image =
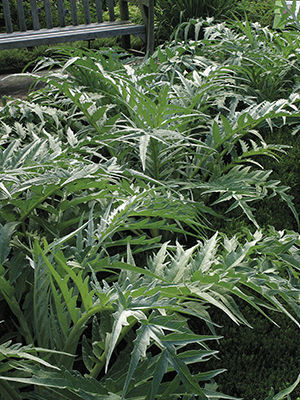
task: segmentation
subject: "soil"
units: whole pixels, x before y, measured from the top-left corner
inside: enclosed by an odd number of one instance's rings
[[[25,76],[21,76],[17,74],[11,75],[0,75],[0,97],[6,96],[13,97],[21,98],[25,98],[29,92],[33,82],[32,78]]]
[[[37,89],[43,83],[36,84],[34,77],[32,77],[30,73],[25,73],[23,74],[12,74],[0,75],[0,101],[4,97],[11,97],[16,98],[25,99],[30,92]]]

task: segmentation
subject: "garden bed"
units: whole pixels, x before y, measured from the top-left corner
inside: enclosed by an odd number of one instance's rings
[[[278,329],[278,343],[287,343],[282,349],[294,349],[290,339],[299,336],[299,203],[292,198],[297,192],[297,167],[282,174],[287,158],[297,160],[299,134],[299,65],[297,57],[300,36],[294,31],[275,32],[248,22],[214,24],[212,20],[196,20],[183,23],[172,42],[160,47],[152,57],[140,63],[123,51],[106,49],[99,52],[62,48],[56,56],[39,62],[34,73],[50,68],[52,72],[40,78],[44,86],[23,100],[5,99],[1,108],[0,261],[0,392],[5,399],[56,400],[149,400],[234,399],[238,397],[275,400],[299,396],[299,359],[290,357],[292,366],[287,368],[286,360],[259,375],[256,367],[264,358],[269,365],[275,358],[263,356],[268,351],[269,337],[278,351],[273,331]],[[240,352],[240,375],[226,383],[231,360]],[[249,391],[244,371],[247,367],[255,383]],[[253,329],[258,335],[250,340],[254,349],[247,349],[248,331]],[[269,372],[274,380],[260,383]],[[274,174],[272,169],[278,161],[282,167]],[[288,136],[289,147],[280,140]],[[277,327],[283,323],[289,334]],[[264,349],[257,341],[265,338]],[[263,357],[254,359],[259,350]]]

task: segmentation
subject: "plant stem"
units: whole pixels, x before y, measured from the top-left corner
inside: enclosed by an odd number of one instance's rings
[[[105,364],[106,359],[106,355],[105,351],[104,351],[99,359],[99,360],[90,373],[90,376],[96,379],[101,371]],[[136,323],[138,321],[134,318],[133,317],[131,322],[129,322],[129,325],[124,326],[120,335],[117,341],[116,346],[121,342],[126,335],[133,327]],[[129,320],[127,321],[130,321],[130,317]]]
[[[73,327],[69,335],[63,350],[65,352],[73,354],[75,351],[78,344],[78,340],[87,321],[93,316],[98,313],[105,311],[112,311],[114,307],[110,306],[97,305],[92,308],[84,313],[82,316],[76,323]],[[74,360],[66,356],[62,356],[61,360],[63,365],[68,369],[72,367]]]

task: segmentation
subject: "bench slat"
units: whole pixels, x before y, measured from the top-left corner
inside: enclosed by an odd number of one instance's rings
[[[19,25],[21,31],[26,31],[27,27],[26,26],[25,16],[24,12],[23,1],[21,0],[17,0],[17,9]]]
[[[76,0],[71,0],[70,2],[71,10],[72,22],[74,26],[78,25],[77,9],[76,4]]]
[[[33,29],[35,30],[39,30],[40,28],[38,12],[37,3],[36,5],[36,0],[31,0],[31,12],[33,25]]]
[[[154,45],[154,0],[137,0],[143,15],[144,25],[139,25],[131,23],[129,18],[127,0],[120,0],[120,12],[121,22],[115,22],[115,14],[114,10],[117,0],[106,0],[109,14],[110,22],[103,22],[102,0],[34,0],[26,1],[30,4],[31,20],[27,14],[24,5],[25,0],[2,0],[4,18],[5,18],[6,33],[0,34],[0,49],[9,49],[27,47],[32,47],[37,45],[85,40],[87,41],[99,38],[121,36],[122,44],[124,48],[130,48],[130,35],[138,35],[147,45],[147,53],[152,54]],[[11,19],[10,3],[15,3],[17,6],[17,14],[20,30],[16,32],[14,29],[17,21]],[[77,7],[80,2],[84,15],[84,22],[79,20],[78,11]],[[40,10],[40,5],[44,7],[41,16],[39,14]],[[92,17],[98,21],[98,23],[91,23]],[[52,14],[54,9],[57,9],[57,15]],[[70,12],[70,17],[66,18],[66,14]],[[34,27],[27,30],[29,24]],[[65,8],[68,3],[68,9]],[[46,24],[47,28],[43,28]]]
[[[102,1],[100,0],[96,0],[96,7],[97,19],[98,23],[104,22],[103,21],[102,4]]]
[[[112,22],[106,21],[100,24],[96,23],[89,24],[91,25],[82,24],[75,26],[72,25],[64,27],[54,27],[51,29],[40,29],[39,31],[29,30],[25,32],[15,32],[7,34],[8,33],[0,33],[0,43],[6,39],[8,41],[12,41],[16,38],[31,37],[35,40],[35,38],[45,35],[58,34],[64,35],[66,33],[75,32],[73,33],[79,32],[90,31],[88,30],[95,31],[98,29],[101,31],[104,30],[114,30],[117,26],[126,27],[136,27],[139,32],[142,26],[145,32],[145,26],[143,25],[134,24],[129,21],[116,21]]]
[[[115,21],[114,6],[114,0],[107,0],[108,4],[109,15],[110,17],[110,21]]]
[[[65,27],[65,12],[63,0],[57,0],[57,5],[58,13],[59,23],[60,27]]]
[[[46,24],[48,29],[51,29],[53,26],[51,11],[51,9],[50,0],[44,0],[45,15],[46,19]]]
[[[44,44],[55,43],[69,42],[81,40],[91,40],[98,38],[120,36],[133,34],[145,38],[145,25],[136,25],[123,21],[119,21],[117,22],[105,22],[100,25],[99,24],[83,25],[78,25],[76,28],[72,26],[65,28],[54,28],[50,30],[44,29],[37,31],[31,31],[6,34],[0,34],[0,49],[4,49],[28,47]]]
[[[3,0],[3,8],[5,23],[6,28],[6,32],[9,33],[13,32],[13,27],[11,19],[10,9],[8,0]]]
[[[89,7],[89,1],[87,0],[83,0],[83,4],[84,14],[85,22],[86,24],[90,24],[91,22],[90,12]]]

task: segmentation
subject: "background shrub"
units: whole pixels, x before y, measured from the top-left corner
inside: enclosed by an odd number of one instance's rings
[[[226,21],[237,18],[243,21],[246,15],[249,21],[256,22],[264,26],[271,26],[273,22],[274,12],[274,0],[261,1],[257,0],[194,0],[157,0],[155,13],[156,21],[156,39],[158,43],[162,43],[166,40],[169,40],[172,34],[179,23],[187,21],[191,19],[213,17],[216,22]]]
[[[208,362],[209,368],[213,369],[226,366],[227,371],[215,378],[220,391],[249,400],[255,399],[261,400],[266,398],[271,387],[277,392],[288,386],[297,378],[300,368],[300,331],[282,315],[271,313],[272,317],[279,324],[280,328],[269,322],[255,311],[244,305],[240,306],[248,321],[252,324],[254,329],[235,325],[223,314],[216,310],[212,311],[213,319],[223,326],[217,329],[217,333],[225,337],[216,347],[219,351],[219,359],[213,358]],[[300,386],[298,386],[292,394],[293,400],[300,396]],[[199,333],[199,325],[192,323],[193,328]]]
[[[257,22],[264,26],[272,26],[273,21],[274,17],[274,0],[266,0],[262,1],[256,0],[239,0],[235,11],[237,15],[240,19],[244,19],[245,14],[250,22]]]
[[[156,39],[158,43],[162,43],[166,40],[169,40],[171,35],[179,23],[193,19],[200,18],[213,17],[216,21],[225,19],[231,16],[233,11],[238,8],[238,2],[235,3],[231,0],[157,0],[155,12],[156,20]]]

